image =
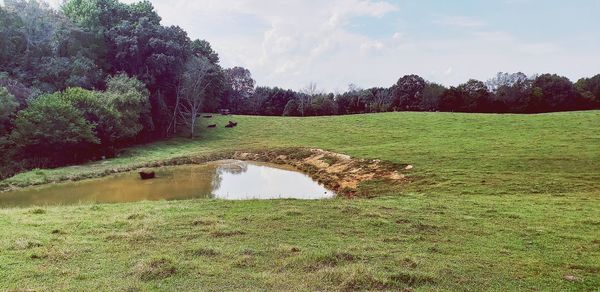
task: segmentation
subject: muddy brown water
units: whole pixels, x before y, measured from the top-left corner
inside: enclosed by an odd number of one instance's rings
[[[198,165],[192,165],[155,168],[157,178],[149,180],[141,180],[136,172],[118,174],[101,178],[31,187],[8,192],[0,193],[0,208],[54,205],[69,205],[83,203],[110,203],[129,202],[149,200],[179,200],[201,198],[212,198],[232,200],[293,198],[291,199],[323,199],[335,197],[334,193],[312,179],[307,175],[291,168],[272,164],[227,160]]]

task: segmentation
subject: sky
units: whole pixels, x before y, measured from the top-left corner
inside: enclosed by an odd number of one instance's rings
[[[346,90],[351,83],[363,88],[392,85],[405,74],[417,74],[430,81],[450,85],[457,85],[471,78],[487,80],[498,72],[523,72],[527,74],[554,73],[566,76],[573,80],[600,73],[600,0],[390,0],[151,0],[165,25],[178,25],[187,31],[190,37],[208,40],[219,54],[222,67],[242,66],[249,69],[259,85],[301,89],[313,81],[320,89],[340,92]],[[61,0],[52,0],[54,6]]]

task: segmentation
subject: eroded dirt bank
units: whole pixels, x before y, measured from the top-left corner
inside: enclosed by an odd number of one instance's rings
[[[401,171],[408,171],[411,167],[407,165],[402,165],[376,160],[359,159],[343,154],[336,153],[319,149],[295,149],[291,150],[250,152],[239,151],[234,153],[233,158],[241,160],[247,160],[269,162],[279,164],[283,164],[292,166],[306,173],[316,180],[320,182],[340,195],[345,196],[354,196],[358,194],[357,189],[360,184],[366,181],[373,180],[387,180],[398,182],[405,180],[405,176]]]
[[[192,164],[200,164],[218,160],[231,159],[272,163],[291,166],[304,172],[341,196],[349,197],[360,196],[358,188],[361,183],[372,180],[388,180],[395,183],[400,183],[406,180],[404,174],[410,170],[412,166],[378,160],[360,159],[349,156],[320,149],[298,148],[279,148],[281,149],[261,150],[228,151],[196,156],[181,157],[160,161],[139,164],[88,172],[70,176],[62,176],[48,179],[45,183],[53,183],[67,181],[75,181],[90,178],[106,176],[112,174],[147,168]],[[11,185],[0,187],[2,191],[19,188]]]

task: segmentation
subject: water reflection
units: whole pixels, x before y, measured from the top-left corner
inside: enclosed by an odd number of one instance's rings
[[[129,202],[147,200],[178,200],[196,198],[214,198],[235,200],[248,199],[265,199],[284,198],[313,199],[330,198],[335,195],[303,173],[273,165],[236,161],[220,161],[201,165],[166,167],[157,169],[157,179],[141,181],[135,172],[120,174],[103,178],[35,187],[10,192],[0,193],[0,207],[23,207],[35,205],[64,205],[93,202],[104,203]]]
[[[217,176],[213,185],[212,195],[216,198],[233,200],[256,199],[274,199],[281,198],[314,199],[331,198],[335,194],[321,185],[315,182],[309,177],[302,173],[288,169],[278,168],[263,164],[235,161],[219,165],[216,172]]]

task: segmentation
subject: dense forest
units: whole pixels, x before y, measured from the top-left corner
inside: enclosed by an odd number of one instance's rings
[[[250,71],[242,67],[222,68],[217,54],[206,40],[192,39],[179,26],[162,26],[160,17],[148,0],[128,5],[115,0],[68,0],[57,10],[43,2],[34,0],[5,0],[0,9],[0,127],[0,179],[25,169],[56,166],[113,156],[120,147],[154,140],[177,134],[195,135],[196,120],[202,113],[228,109],[234,114],[290,116],[336,115],[396,111],[440,111],[502,113],[528,113],[596,109],[600,108],[600,75],[571,82],[568,78],[552,74],[529,76],[522,73],[501,73],[486,82],[471,80],[454,88],[426,81],[417,75],[405,75],[390,87],[362,89],[352,84],[345,93],[329,93],[320,91],[314,83],[299,91],[289,90],[276,87],[256,87]]]

